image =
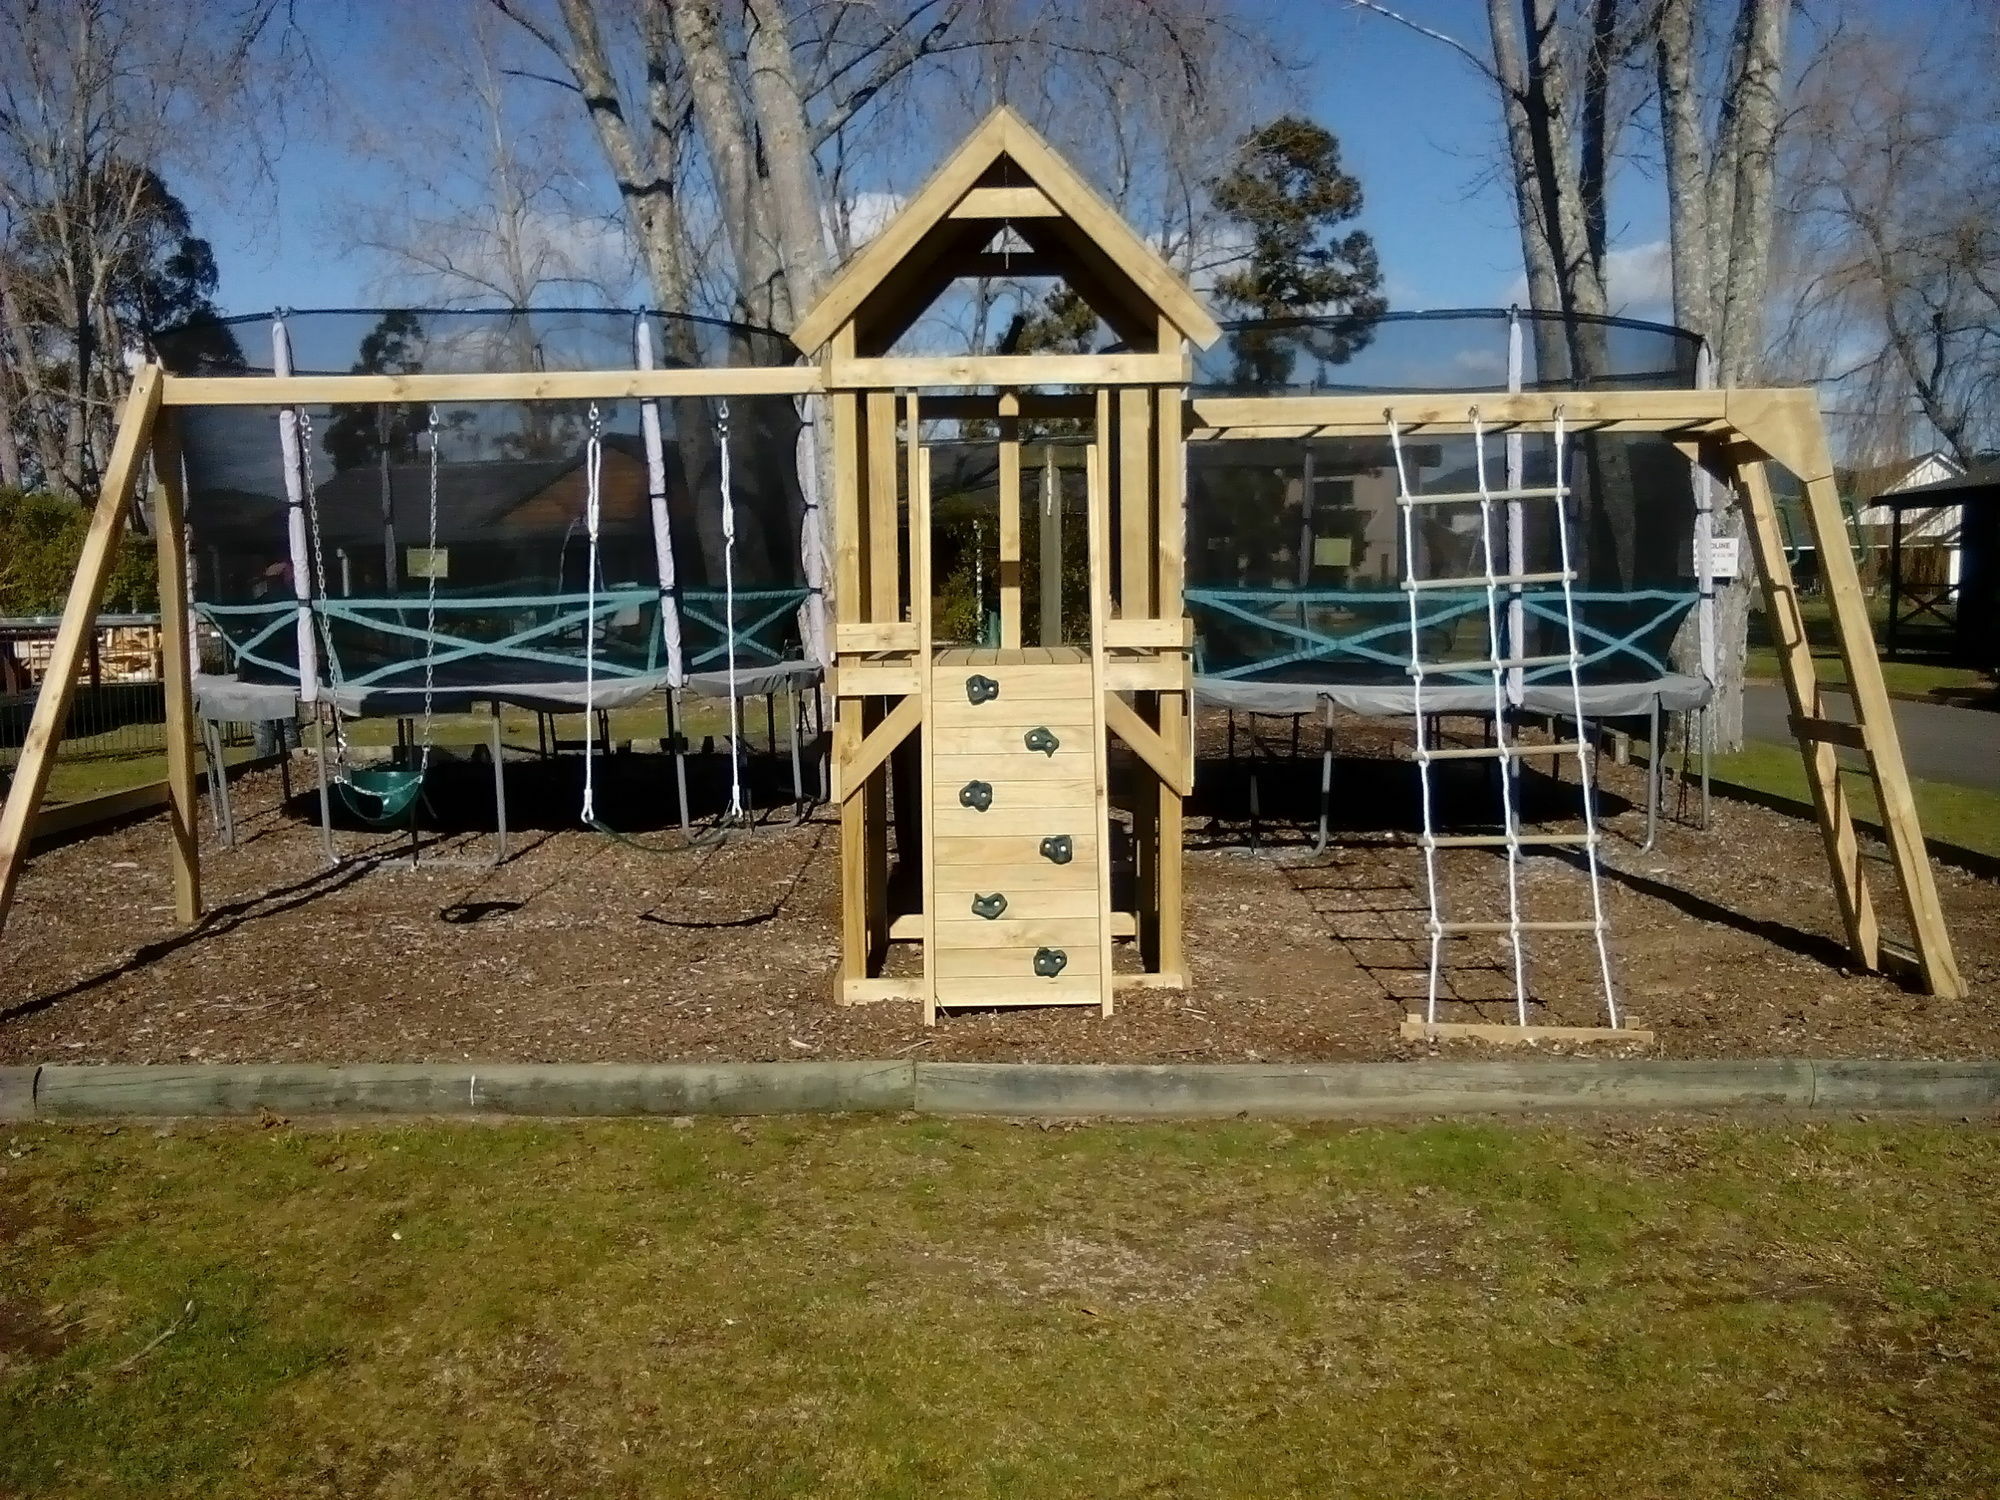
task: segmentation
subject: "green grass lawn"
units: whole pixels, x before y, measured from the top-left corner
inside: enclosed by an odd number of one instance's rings
[[[1063,1128],[884,1120],[375,1127],[17,1128],[0,1165],[0,1490],[22,1496],[1177,1496],[1668,1497],[2000,1494],[1999,1135],[1984,1127],[1918,1123],[1290,1127],[1258,1122]]]
[[[1970,694],[1975,700],[1992,700],[2000,706],[1991,677],[1969,668],[1946,666],[1923,660],[1884,660],[1881,665],[1886,685],[1890,693],[1926,699],[1939,692],[1960,700]],[[1823,595],[1809,595],[1800,602],[1819,677],[1827,686],[1845,685],[1845,668],[1836,649],[1828,599]],[[1749,624],[1745,669],[1746,680],[1778,681],[1780,677],[1778,658],[1760,609],[1753,609]],[[1887,603],[1885,596],[1870,599],[1870,610],[1878,643],[1884,626]],[[1933,632],[1931,638],[1944,645],[1944,637]],[[1921,630],[1912,633],[1916,640],[1926,639]]]
[[[1912,789],[1926,837],[2000,857],[2000,792],[1933,781],[1912,780]],[[1750,742],[1739,752],[1714,757],[1711,773],[1718,779],[1807,802],[1811,801],[1802,758],[1796,745]],[[1864,773],[1850,770],[1842,778],[1857,818],[1880,822],[1872,782]]]

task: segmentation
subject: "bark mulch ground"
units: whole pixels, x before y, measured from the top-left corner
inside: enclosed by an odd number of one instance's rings
[[[1333,845],[1316,855],[1309,839],[1319,773],[1313,742],[1294,760],[1284,733],[1240,737],[1235,762],[1221,760],[1221,726],[1210,722],[1187,863],[1188,992],[1127,991],[1111,1019],[1069,1010],[957,1013],[926,1032],[914,1004],[831,1005],[837,934],[837,826],[829,810],[701,847],[683,847],[676,832],[647,834],[672,853],[637,848],[571,827],[572,791],[558,780],[514,795],[524,849],[499,870],[409,864],[398,838],[357,828],[337,834],[346,862],[328,869],[304,803],[282,808],[274,772],[238,785],[240,847],[206,851],[208,918],[190,932],[174,924],[164,828],[157,818],[49,850],[30,866],[0,952],[0,1062],[785,1060],[813,1057],[1076,1061],[1289,1061],[1410,1057],[1430,1049],[1398,1040],[1397,1024],[1426,992],[1423,858],[1403,841],[1416,807],[1413,768],[1383,753],[1392,731],[1342,724]],[[1710,831],[1666,821],[1657,848],[1641,851],[1640,772],[1604,766],[1605,889],[1613,979],[1627,1022],[1658,1034],[1648,1052],[1656,1056],[1988,1057],[2000,1047],[2000,884],[1942,865],[1937,874],[1972,999],[1940,1002],[1882,977],[1847,973],[1818,835],[1807,822],[1719,798]],[[1531,943],[1533,1019],[1546,1024],[1597,1024],[1602,995],[1590,937],[1548,935]],[[1480,939],[1453,944],[1442,1019],[1510,1020],[1512,977],[1503,948]],[[1504,860],[1471,849],[1446,852],[1443,874],[1456,916],[1505,916]],[[1545,919],[1587,915],[1588,887],[1573,863],[1542,855],[1524,865],[1523,911]],[[1557,828],[1575,812],[1573,784],[1530,778],[1530,814]],[[1476,762],[1466,768],[1440,813],[1475,815],[1489,791]],[[1886,928],[1902,925],[1886,865],[1875,881]],[[479,836],[443,834],[432,853],[478,856]],[[1262,815],[1250,849],[1251,770]]]

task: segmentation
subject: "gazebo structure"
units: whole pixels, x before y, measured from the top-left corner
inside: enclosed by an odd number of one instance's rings
[[[201,912],[177,418],[182,407],[641,400],[673,396],[822,395],[829,407],[835,545],[830,666],[843,911],[836,1002],[918,1001],[929,1021],[941,1007],[1112,1005],[1123,987],[1184,984],[1182,810],[1193,780],[1193,628],[1186,613],[1184,463],[1189,442],[1361,440],[1392,455],[1398,530],[1387,582],[1407,600],[1406,671],[1419,725],[1428,701],[1492,712],[1495,737],[1483,748],[1415,744],[1428,809],[1433,763],[1477,757],[1495,762],[1499,833],[1423,829],[1433,975],[1441,943],[1477,932],[1509,941],[1518,977],[1524,933],[1586,932],[1605,956],[1610,936],[1597,895],[1597,832],[1526,832],[1507,790],[1522,760],[1569,754],[1589,777],[1565,454],[1581,436],[1636,434],[1662,439],[1736,493],[1762,586],[1850,953],[1861,968],[1904,959],[1932,993],[1962,995],[1850,551],[1825,438],[1811,391],[1602,388],[1442,393],[1191,393],[1190,351],[1218,340],[1219,325],[1158,255],[1026,124],[1005,108],[988,117],[828,289],[791,335],[812,362],[800,367],[194,378],[141,369],[128,404],[16,782],[0,822],[0,921],[5,919],[112,552],[150,447],[155,456],[170,725],[171,822],[180,917]],[[1089,303],[1118,342],[1104,351],[941,355],[913,348],[912,329],[958,280],[1000,276],[1058,278]],[[998,640],[946,629],[937,610],[932,479],[939,448],[978,441],[998,450]],[[1463,912],[1447,901],[1444,867],[1459,849],[1504,858],[1512,892],[1525,850],[1554,846],[1591,885],[1591,921],[1544,921],[1521,909]],[[1772,498],[1770,464],[1796,475],[1822,562],[1853,712],[1843,720],[1820,689]],[[1909,925],[1907,950],[1884,941],[1835,752],[1843,746],[1866,758]],[[1065,529],[1060,503],[1037,514],[1040,609],[1024,610],[1023,444],[1040,441],[1043,497],[1080,478],[1086,525]],[[1508,679],[1546,669],[1562,682],[1579,733],[1551,742],[1514,738]],[[1426,483],[1412,446],[1471,438],[1471,488]],[[1548,445],[1550,472],[1491,482],[1486,445],[1516,435]],[[1543,505],[1550,563],[1499,552],[1512,516]],[[1413,1016],[1415,1034],[1534,1034],[1523,994],[1518,1025],[1470,1026]],[[1504,624],[1516,591],[1552,589],[1533,637]],[[1443,615],[1483,622],[1469,640],[1434,624]],[[1618,1025],[1606,957],[1606,1022]]]

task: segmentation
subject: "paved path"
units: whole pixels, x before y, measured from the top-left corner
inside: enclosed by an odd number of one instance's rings
[[[1910,775],[1918,779],[2000,790],[2000,713],[1928,703],[1897,700],[1892,705]],[[1745,734],[1750,739],[1779,743],[1790,740],[1784,689],[1775,685],[1749,685],[1745,694]],[[1849,709],[1844,701],[1834,707],[1844,717]]]

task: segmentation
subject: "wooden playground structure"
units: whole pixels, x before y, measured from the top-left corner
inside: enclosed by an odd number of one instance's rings
[[[1472,396],[1190,395],[1188,347],[1212,344],[1221,329],[1177,275],[1020,119],[1003,108],[981,125],[838,278],[792,334],[810,362],[793,368],[378,376],[171,377],[149,364],[135,379],[0,831],[0,924],[4,924],[118,536],[150,454],[156,476],[174,866],[179,920],[193,924],[202,912],[177,410],[188,406],[595,400],[770,394],[823,397],[830,420],[835,545],[831,653],[834,792],[839,805],[842,936],[835,1001],[918,1001],[928,1022],[940,1008],[1064,1004],[1110,1009],[1126,986],[1184,986],[1182,813],[1193,779],[1193,634],[1183,604],[1183,456],[1186,443],[1279,437],[1600,431],[1660,434],[1739,497],[1853,963],[1870,970],[1901,962],[1931,994],[1963,995],[1909,786],[1812,392],[1756,389],[1497,393]],[[1000,475],[998,644],[943,639],[933,617],[930,423],[973,423],[995,435]],[[1088,578],[1087,635],[1058,641],[1026,627],[1023,592],[1023,422],[1060,421],[1081,440],[1088,516],[1081,544]],[[943,356],[897,352],[914,325],[962,278],[1059,277],[1121,340],[1118,352]],[[1854,712],[1838,718],[1818,680],[1772,499],[1771,464],[1802,483]],[[1836,753],[1843,747],[1865,758],[1907,921],[1907,947],[1884,939]],[[1112,740],[1131,752],[1141,784],[1119,796],[1108,772]],[[887,975],[895,944],[920,946],[919,973]],[[1535,1027],[1431,1026],[1429,1032],[1532,1035]],[[1126,942],[1139,962],[1114,962]]]

